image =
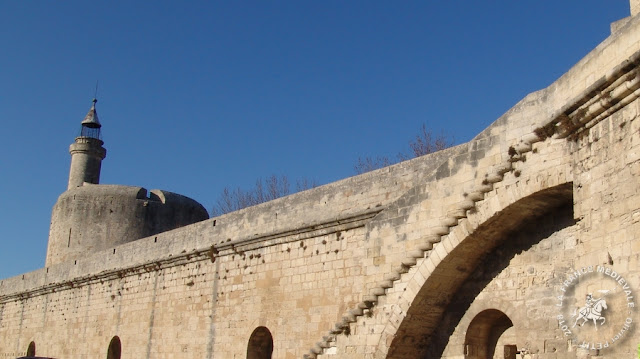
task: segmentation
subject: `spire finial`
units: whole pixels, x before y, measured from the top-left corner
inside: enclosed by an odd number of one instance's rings
[[[95,96],[92,101],[92,105],[90,109],[84,119],[81,123],[81,130],[80,137],[90,137],[100,139],[100,129],[101,125],[99,121],[98,116],[96,109],[97,98]],[[96,89],[94,95],[97,95],[97,82],[96,85]]]

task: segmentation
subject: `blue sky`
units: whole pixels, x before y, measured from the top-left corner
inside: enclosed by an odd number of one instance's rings
[[[0,1],[0,186],[3,194],[0,205],[0,279],[43,267],[52,205],[66,188],[70,158],[68,150],[91,103],[98,79],[98,108],[108,157],[103,161],[101,183],[134,185],[168,190],[193,197],[210,210],[224,187],[250,188],[257,178],[275,174],[327,183],[354,175],[353,167],[359,157],[390,155],[403,151],[423,123],[436,132],[443,131],[459,144],[469,140],[529,93],[549,85],[609,35],[609,24],[630,14],[628,0],[463,1],[441,1],[147,1]]]

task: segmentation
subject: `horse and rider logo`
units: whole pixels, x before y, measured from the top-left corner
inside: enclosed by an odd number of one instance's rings
[[[608,309],[606,301],[604,297],[598,298],[593,297],[592,293],[586,294],[586,302],[585,306],[575,310],[572,315],[572,318],[577,316],[573,325],[572,328],[574,328],[578,325],[578,321],[583,320],[579,325],[583,326],[587,321],[592,320],[597,331],[598,326],[596,322],[601,321],[600,325],[603,325],[605,323],[606,319],[602,312],[607,309]],[[606,294],[610,292],[609,290],[599,290],[600,293]]]
[[[635,315],[635,301],[633,292],[627,279],[610,267],[596,265],[577,269],[567,274],[558,289],[557,303],[558,313],[556,317],[560,331],[580,347],[589,350],[603,350],[622,342],[631,337],[630,332],[635,330],[633,323]],[[581,302],[580,297],[584,299],[584,305],[578,304]],[[600,289],[604,287],[612,289]]]

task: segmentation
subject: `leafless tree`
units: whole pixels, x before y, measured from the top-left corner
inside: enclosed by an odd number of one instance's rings
[[[361,174],[381,168],[389,166],[398,162],[418,157],[445,149],[449,147],[453,144],[453,140],[444,134],[434,135],[432,131],[427,128],[426,124],[422,124],[421,129],[414,139],[409,141],[409,147],[410,151],[408,153],[400,152],[397,156],[397,160],[393,160],[386,156],[381,156],[373,158],[370,157],[360,158],[354,167],[356,174]]]
[[[448,148],[453,144],[453,141],[442,133],[436,136],[429,130],[427,129],[426,124],[423,123],[418,135],[416,135],[415,139],[409,142],[409,145],[413,153],[413,157],[418,157],[435,152]]]
[[[384,156],[377,156],[379,157],[371,158],[372,157],[358,158],[358,162],[354,165],[354,169],[357,174],[360,174],[372,171],[381,168],[389,166],[398,161],[393,161],[388,158],[390,157]]]
[[[316,180],[305,178],[301,178],[303,179],[298,179],[296,182],[296,192],[300,192],[317,187],[318,187],[318,184]]]
[[[239,188],[231,189],[226,186],[216,201],[212,211],[212,216],[217,216],[276,199],[291,194],[289,181],[287,176],[281,175],[282,176],[272,175],[263,180],[259,178],[252,189],[246,190]],[[317,183],[315,181],[307,179],[303,179],[296,182],[296,190],[300,191],[316,187]]]
[[[217,216],[276,199],[292,193],[290,183],[287,176],[271,175],[264,180],[259,178],[252,189],[246,190],[239,188],[231,189],[227,187],[223,189],[212,210],[212,215]],[[443,134],[435,135],[423,124],[419,132],[414,139],[409,141],[410,152],[404,153],[400,152],[395,160],[385,156],[359,158],[354,168],[356,173],[360,174],[389,166],[395,163],[435,152],[446,148],[452,145],[453,140]],[[316,181],[304,178],[296,181],[296,192],[307,190],[318,186]]]
[[[253,200],[250,205],[253,205],[269,201],[290,194],[290,187],[288,179],[286,176],[280,176],[272,175],[264,181],[261,179],[257,180],[254,190],[249,193]]]

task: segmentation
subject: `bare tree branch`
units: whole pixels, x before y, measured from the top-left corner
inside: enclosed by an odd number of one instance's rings
[[[249,190],[224,188],[212,211],[212,215],[216,216],[235,211],[269,201],[291,194],[289,181],[287,176],[271,175],[264,180],[261,178],[257,179],[254,188]],[[415,138],[409,141],[410,152],[398,154],[395,160],[385,156],[359,158],[354,167],[356,173],[361,174],[391,165],[398,162],[421,156],[447,148],[453,144],[453,140],[442,133],[436,136],[423,124]],[[304,178],[296,181],[296,192],[313,188],[319,185],[313,180]]]
[[[370,157],[358,158],[358,162],[354,165],[354,169],[357,174],[361,174],[375,170],[381,168],[386,167],[396,162],[391,160],[388,157],[384,156],[382,157],[376,157],[375,159]]]
[[[356,174],[361,174],[381,168],[389,166],[396,163],[442,150],[449,147],[453,144],[453,139],[448,137],[443,132],[436,136],[427,128],[426,124],[422,124],[421,128],[413,140],[409,141],[410,153],[404,153],[402,152],[397,155],[397,160],[392,160],[386,156],[378,157],[374,158],[370,157],[360,158],[354,167]]]
[[[263,180],[262,178],[257,179],[254,187],[249,190],[245,190],[238,188],[232,190],[227,187],[225,187],[216,202],[212,210],[212,215],[217,216],[276,199],[291,194],[289,181],[287,176],[281,175],[282,176],[272,175]],[[297,181],[297,187],[298,191],[312,188],[317,186],[316,182],[312,180],[304,179]]]
[[[314,180],[310,180],[306,178],[302,178],[304,179],[298,179],[296,182],[296,191],[299,192],[314,188],[318,186],[318,183]]]
[[[442,133],[434,137],[432,132],[428,130],[424,122],[419,132],[416,136],[414,140],[409,142],[409,145],[413,153],[413,157],[418,157],[435,152],[439,151],[451,146],[452,142]]]

